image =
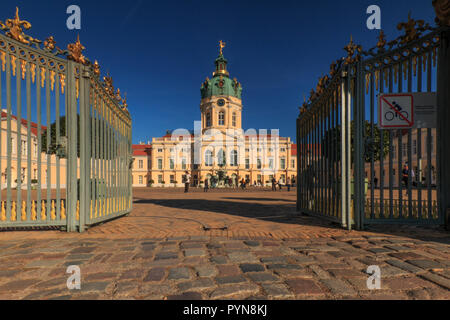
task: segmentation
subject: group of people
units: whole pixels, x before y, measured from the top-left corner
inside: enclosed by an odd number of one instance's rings
[[[278,183],[274,176],[271,181],[272,185],[272,191],[277,191],[277,185],[279,189],[280,192],[282,189],[282,187],[284,182],[280,176],[280,180],[279,178]],[[291,188],[291,185],[295,183],[295,181],[290,181],[292,180],[288,177],[287,177],[285,185],[287,187],[287,191],[289,192]]]

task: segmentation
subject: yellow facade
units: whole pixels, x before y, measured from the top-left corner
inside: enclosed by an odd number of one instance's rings
[[[58,183],[57,178],[57,169],[58,171],[57,158],[55,155],[48,155],[45,153],[38,153],[38,141],[36,132],[37,128],[36,124],[31,123],[30,134],[31,140],[28,142],[28,133],[27,122],[22,120],[20,135],[18,135],[18,123],[16,117],[11,116],[11,134],[10,134],[11,148],[10,160],[11,166],[11,188],[16,188],[18,177],[21,177],[22,185],[22,189],[26,189],[29,175],[30,174],[31,180],[35,180],[40,181],[42,189],[46,189],[49,181],[52,188],[56,188]],[[8,176],[8,156],[7,141],[8,141],[6,112],[3,110],[1,118],[0,169],[0,185],[2,190],[7,188]],[[66,170],[67,164],[66,159],[59,159],[59,182],[60,188],[66,188]],[[40,157],[41,165],[40,177],[38,162]],[[20,149],[21,156],[19,160],[19,152],[18,147]],[[28,158],[30,158],[31,166],[29,166]],[[44,132],[45,128],[44,126],[41,132]],[[31,150],[31,157],[28,156]]]

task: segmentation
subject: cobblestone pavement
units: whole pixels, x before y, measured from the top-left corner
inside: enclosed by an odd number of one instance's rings
[[[70,234],[54,231],[0,232],[0,299],[273,299],[450,299],[450,234],[438,228],[383,226],[362,232],[349,232],[315,218],[300,216],[295,212],[295,193],[282,192],[217,190],[206,194],[196,191],[186,194],[176,189],[158,190],[140,189],[135,191],[134,210],[130,215],[90,229],[83,234]],[[68,265],[78,265],[81,270],[81,290],[68,290],[66,284],[69,275],[65,272]],[[381,290],[367,289],[367,267],[375,264],[381,268]],[[228,231],[215,228],[228,227]]]

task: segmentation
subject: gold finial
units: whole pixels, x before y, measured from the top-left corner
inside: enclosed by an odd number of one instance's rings
[[[20,8],[16,7],[15,19],[7,19],[4,24],[0,20],[0,29],[7,31],[5,34],[9,37],[20,42],[25,44],[29,44],[32,42],[39,42],[41,41],[31,38],[33,37],[28,36],[23,33],[23,29],[27,30],[31,28],[31,24],[27,21],[23,20],[20,20],[19,13],[19,9]]]
[[[226,43],[221,40],[219,42],[220,51],[220,55],[224,54],[223,53],[223,48],[227,47],[226,46]]]
[[[77,41],[73,44],[68,44],[67,48],[69,52],[68,59],[72,60],[76,62],[81,63],[86,65],[87,61],[85,57],[82,53],[82,51],[86,49],[85,48],[81,43],[79,37],[79,33],[77,36]]]

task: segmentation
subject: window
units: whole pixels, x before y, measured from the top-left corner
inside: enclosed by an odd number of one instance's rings
[[[260,158],[258,159],[257,160],[257,169],[261,169],[262,167],[262,163]]]
[[[222,110],[221,112],[219,112],[218,120],[219,124],[220,125],[224,125],[225,123],[225,114]]]
[[[213,164],[213,155],[211,150],[207,150],[205,153],[205,165],[208,166],[212,166]]]
[[[280,148],[280,152],[286,152],[286,148]]]
[[[222,149],[220,150],[219,151],[217,155],[217,160],[219,161],[217,161],[219,166],[224,166],[226,164],[226,160],[225,156],[226,157],[225,153]]]
[[[236,113],[233,113],[232,116],[232,126],[236,127]]]
[[[37,142],[34,142],[34,157],[37,157],[38,155],[38,147]]]
[[[183,170],[186,169],[186,159],[184,158],[182,158],[182,168]]]
[[[143,184],[143,177],[141,174],[139,177],[139,184]]]
[[[262,177],[259,173],[257,176],[257,182],[261,183],[262,181]]]
[[[163,179],[163,175],[158,175],[158,183],[162,183]]]
[[[269,150],[269,152],[273,152],[273,148],[269,148],[268,152]]]
[[[405,143],[403,146],[403,157],[407,157],[407,146]]]
[[[138,164],[139,162],[139,169],[142,169],[143,167],[143,160],[139,160]]]
[[[170,183],[176,183],[174,182],[175,180],[175,175],[170,175]]]
[[[33,172],[33,179],[37,180],[37,169],[34,169]]]
[[[157,159],[158,163],[157,161],[158,165],[158,169],[161,170],[162,170],[163,164],[163,159],[161,158],[159,158]]]
[[[274,162],[273,158],[269,158],[268,161],[269,159],[269,169],[273,169],[274,167]]]
[[[159,148],[158,151],[158,153],[162,153],[163,151],[163,149]]]
[[[245,160],[245,168],[247,169],[251,168],[250,167],[249,159],[247,157]]]
[[[262,149],[261,148],[257,148],[257,152],[261,152]]]
[[[231,166],[237,166],[238,164],[238,154],[237,150],[233,150],[231,151],[230,162]]]
[[[211,126],[211,114],[208,112],[206,116],[206,126],[209,127]]]
[[[172,171],[174,168],[174,160],[175,159],[171,158],[169,160],[169,166]]]
[[[250,150],[251,149],[247,148],[246,147],[245,152],[250,152]]]
[[[21,143],[22,155],[25,155],[26,157],[27,153],[27,145],[26,140],[22,140]]]
[[[292,159],[291,162],[291,168],[294,169],[295,169],[295,159]]]
[[[280,160],[280,169],[282,169],[282,170],[286,169],[286,160],[283,156]]]
[[[413,154],[416,155],[417,153],[417,140],[413,140]]]

